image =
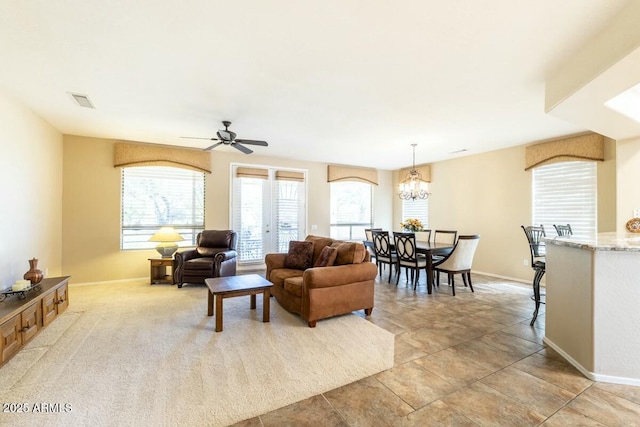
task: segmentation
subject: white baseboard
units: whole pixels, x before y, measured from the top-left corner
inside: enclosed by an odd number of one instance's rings
[[[587,378],[594,381],[636,386],[640,386],[640,379],[613,376],[609,375],[597,374],[589,371],[554,343],[546,337],[544,337],[543,342],[553,349],[569,362],[573,366],[581,372]]]
[[[501,279],[513,281],[526,284],[531,285],[533,279],[529,280],[525,280],[508,276],[497,275],[497,274],[472,270],[472,273],[475,274],[481,275],[498,278]]]

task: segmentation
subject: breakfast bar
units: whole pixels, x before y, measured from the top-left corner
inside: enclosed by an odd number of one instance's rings
[[[547,251],[546,260],[546,306],[545,343],[557,351],[586,376],[593,380],[623,384],[640,385],[640,299],[640,235],[632,233],[600,233],[592,240],[582,240],[574,237],[545,239]]]

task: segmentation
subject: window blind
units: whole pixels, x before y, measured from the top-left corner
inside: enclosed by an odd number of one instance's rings
[[[160,166],[147,166],[143,167],[127,167],[122,169],[121,204],[121,249],[150,249],[155,247],[157,243],[147,241],[161,226],[172,226],[186,240],[176,243],[180,246],[192,246],[196,244],[196,235],[204,229],[204,208],[205,204],[204,173],[180,168]]]
[[[549,164],[533,169],[533,187],[532,191],[533,199],[533,225],[543,224],[547,236],[555,236],[555,230],[552,224],[570,224],[573,232],[574,236],[590,239],[594,238],[597,230],[597,163],[590,161],[574,161]]]
[[[402,222],[409,218],[415,218],[421,221],[425,229],[429,229],[428,222],[428,199],[418,199],[414,200],[408,199],[410,200],[402,200]]]
[[[274,231],[278,252],[287,252],[291,240],[304,240],[305,220],[306,211],[305,208],[305,202],[306,198],[304,194],[305,188],[304,181],[281,180],[276,180],[275,217],[275,221],[276,227]]]
[[[331,230],[330,233],[332,238],[343,240],[365,240],[364,228],[372,228],[373,222],[373,185],[365,183],[349,181],[331,182],[330,192],[331,196],[330,207],[331,214],[330,223]]]
[[[271,167],[252,168],[233,166],[232,195],[232,228],[239,232],[238,247],[238,263],[243,264],[263,262],[265,254],[273,252],[287,252],[291,240],[303,240],[306,232],[306,173],[301,171],[281,170]],[[260,171],[259,173],[246,173],[247,170]]]
[[[237,176],[233,183],[232,227],[238,234],[238,263],[264,261],[265,251],[263,240],[269,224],[269,211],[265,205],[269,183],[268,179]]]

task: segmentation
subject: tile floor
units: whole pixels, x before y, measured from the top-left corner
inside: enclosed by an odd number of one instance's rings
[[[429,296],[423,281],[416,291],[408,288],[402,277],[398,287],[387,283],[387,272],[383,272],[384,278],[376,282],[376,303],[370,321],[395,334],[395,365],[392,369],[242,422],[235,426],[555,426],[640,426],[640,387],[591,382],[543,343],[545,315],[543,305],[535,327],[529,327],[533,306],[530,287],[523,284],[486,276],[472,275],[475,293],[463,287],[458,275],[457,295],[453,298],[450,288],[444,283]]]

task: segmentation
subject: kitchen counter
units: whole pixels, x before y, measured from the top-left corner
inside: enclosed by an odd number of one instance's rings
[[[546,290],[545,343],[557,351],[586,376],[593,380],[640,386],[640,298],[640,235],[629,233],[601,233],[591,240],[583,240],[571,237],[546,238]]]
[[[572,236],[568,237],[557,237],[544,239],[547,245],[552,245],[572,247],[580,249],[603,251],[635,251],[640,252],[640,234],[636,233],[618,233],[613,232],[609,233],[600,233],[593,239],[580,239]]]

